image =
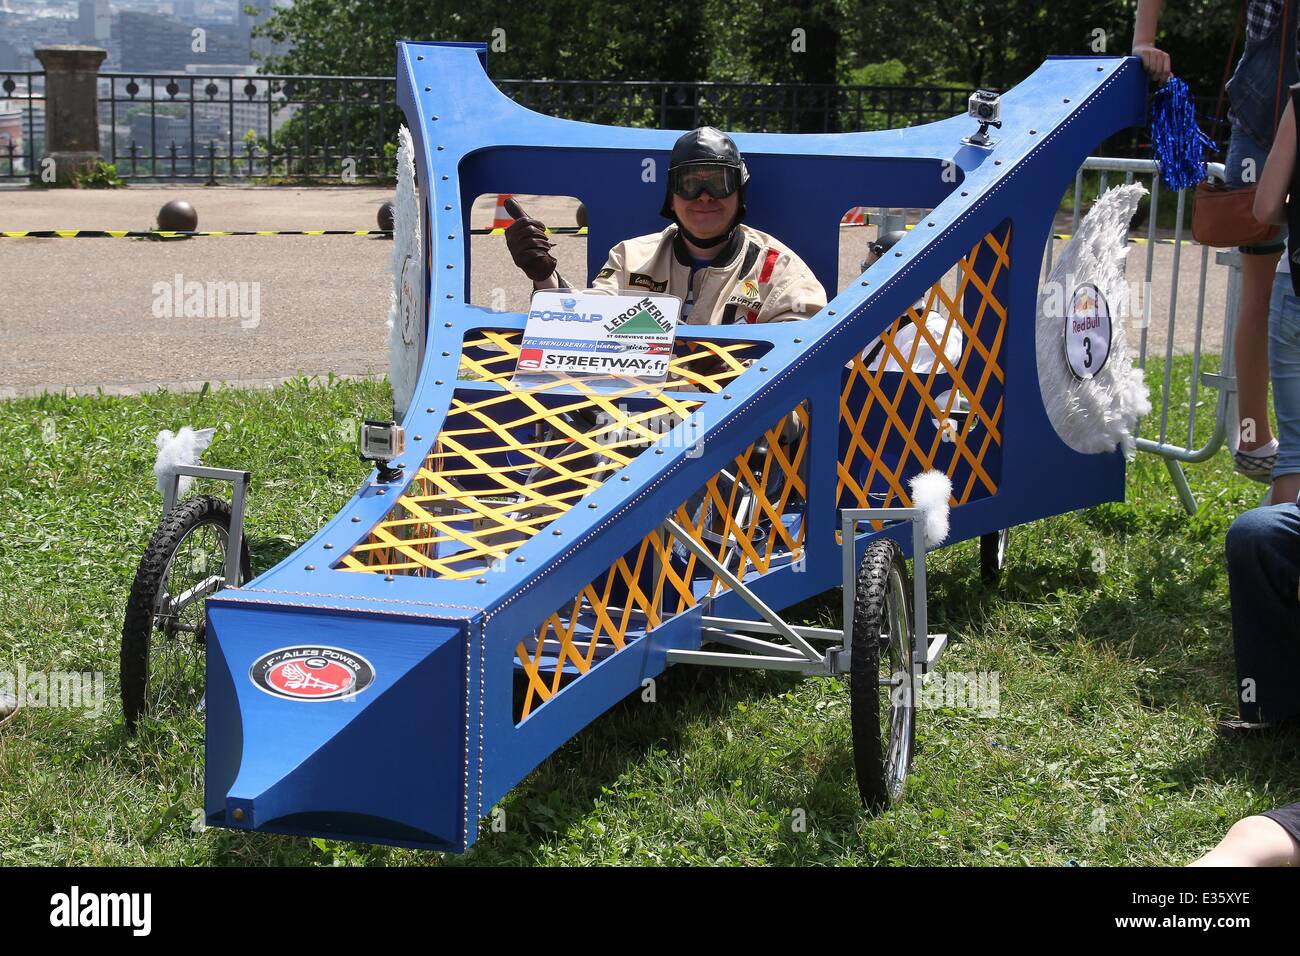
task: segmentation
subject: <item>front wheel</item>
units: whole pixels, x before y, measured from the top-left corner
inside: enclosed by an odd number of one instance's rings
[[[851,725],[856,776],[863,804],[870,810],[884,810],[901,798],[913,751],[915,730],[915,706],[911,609],[906,567],[896,542],[883,538],[869,544],[857,575],[850,662]]]
[[[194,712],[200,708],[204,690],[206,622],[204,609],[206,597],[225,586],[225,557],[231,519],[229,504],[212,496],[196,496],[180,503],[167,515],[152,537],[137,570],[126,611],[121,641],[120,672],[124,714],[128,732],[133,732],[144,713],[162,713],[167,706]],[[241,545],[241,583],[252,578],[250,557],[245,540]]]

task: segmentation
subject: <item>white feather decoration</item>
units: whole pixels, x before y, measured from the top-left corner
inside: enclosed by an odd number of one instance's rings
[[[1132,365],[1124,325],[1130,297],[1124,268],[1128,250],[1127,236],[1129,224],[1146,189],[1138,183],[1108,189],[1095,203],[1063,250],[1039,292],[1036,343],[1039,383],[1047,414],[1060,438],[1075,451],[1092,454],[1120,449],[1131,459],[1135,452],[1135,431],[1139,419],[1151,412],[1150,400],[1141,371]],[[1066,312],[1074,290],[1086,282],[1095,285],[1108,302],[1112,330],[1109,356],[1099,372],[1087,379],[1077,379],[1071,371],[1065,353]]]
[[[392,385],[395,417],[402,419],[414,394],[425,346],[424,264],[420,231],[420,202],[415,183],[414,151],[410,131],[404,125],[399,128],[399,146],[397,154],[397,185],[394,203],[394,244],[391,262],[393,278],[388,319],[390,364],[390,381]]]
[[[952,490],[951,480],[946,474],[937,470],[931,470],[915,475],[910,482],[912,505],[924,512],[924,533],[927,550],[936,547],[947,538],[949,530],[949,502]]]
[[[165,496],[165,486],[179,466],[191,466],[200,464],[201,454],[210,446],[216,428],[196,430],[184,425],[177,434],[165,429],[154,438],[158,451],[154,467],[158,491]],[[182,474],[178,486],[178,499],[188,493],[192,479]]]

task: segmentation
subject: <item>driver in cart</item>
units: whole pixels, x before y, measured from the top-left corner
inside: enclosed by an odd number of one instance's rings
[[[774,237],[743,224],[748,171],[735,143],[724,133],[707,125],[682,135],[672,149],[661,215],[673,222],[661,232],[629,239],[615,245],[591,284],[593,289],[612,293],[637,289],[673,295],[683,300],[682,321],[693,326],[784,321],[808,318],[827,304],[826,291],[800,257]],[[525,214],[514,200],[507,200],[507,211],[516,219],[504,234],[514,263],[532,280],[535,290],[563,287],[543,223]]]
[[[672,221],[663,231],[628,239],[614,246],[592,282],[593,290],[613,294],[628,289],[670,294],[682,300],[681,322],[692,325],[781,322],[809,318],[827,304],[827,292],[798,254],[772,236],[743,224],[748,171],[734,140],[716,128],[704,126],[681,135],[671,151],[661,216]],[[536,290],[571,287],[559,273],[545,226],[509,199],[505,209],[515,220],[504,232],[513,262],[531,279]],[[602,421],[603,413],[579,426],[603,446],[639,444],[619,422]],[[579,440],[550,453],[557,462],[574,460],[574,467],[593,470],[593,479],[606,477],[599,464],[610,464]],[[795,443],[802,429],[797,413],[790,415],[781,433],[782,444]],[[529,474],[528,483],[556,480],[552,469],[541,463]],[[658,426],[667,429],[679,420],[670,413]],[[699,493],[691,500],[697,508]]]

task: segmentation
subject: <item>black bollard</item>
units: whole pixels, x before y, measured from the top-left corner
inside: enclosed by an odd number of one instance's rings
[[[185,200],[170,200],[162,206],[157,215],[157,228],[162,231],[174,231],[189,232],[196,231],[198,227],[198,220],[197,213],[192,204]]]

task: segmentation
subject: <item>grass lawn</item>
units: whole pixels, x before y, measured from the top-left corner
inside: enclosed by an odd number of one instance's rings
[[[1213,845],[1234,819],[1300,798],[1300,745],[1294,740],[1223,742],[1213,731],[1215,717],[1236,713],[1222,537],[1233,517],[1257,503],[1262,487],[1232,475],[1226,452],[1188,472],[1202,512],[1190,519],[1180,509],[1162,462],[1144,454],[1129,468],[1128,500],[1015,529],[1004,582],[994,591],[981,586],[974,541],[937,552],[930,569],[932,627],[955,635],[943,669],[999,673],[1000,709],[996,718],[961,709],[925,709],[918,717],[918,752],[903,804],[873,819],[860,812],[853,778],[847,687],[833,680],[679,667],[660,678],[656,704],[629,697],[569,742],[504,800],[506,832],[486,832],[465,857],[192,827],[202,800],[202,727],[199,717],[149,722],[135,739],[125,736],[116,687],[121,617],[137,560],[160,514],[151,472],[156,432],[186,424],[220,426],[206,464],[250,468],[255,478],[248,522],[255,563],[264,570],[312,533],[348,498],[364,474],[352,447],[351,422],[385,413],[389,395],[384,382],[295,383],[273,390],[115,398],[44,398],[6,402],[0,420],[0,670],[103,671],[108,684],[102,714],[28,707],[0,731],[0,862],[8,864],[560,864],[652,863],[1153,865],[1184,863]],[[794,616],[811,623],[837,623],[838,590],[802,606]],[[1190,361],[1175,366],[1175,391],[1186,390]],[[1202,414],[1212,415],[1214,392],[1202,392]],[[1153,365],[1148,376],[1157,395],[1161,371]]]

